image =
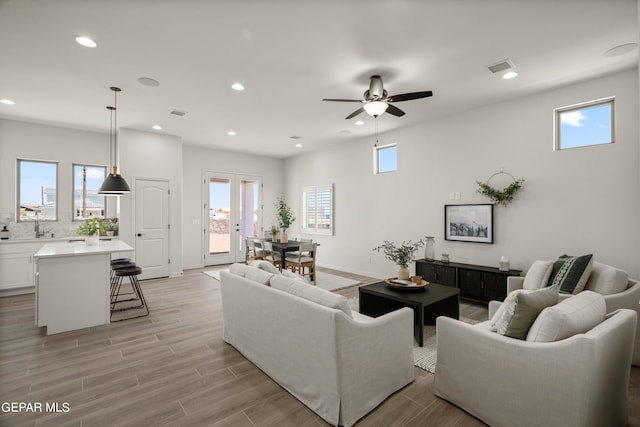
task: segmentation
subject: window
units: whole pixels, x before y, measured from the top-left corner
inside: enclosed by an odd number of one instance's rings
[[[312,186],[308,186],[303,189],[303,233],[318,234],[333,235],[333,184],[328,185]]]
[[[388,144],[390,145],[378,146],[374,146],[374,173],[376,174],[397,171],[397,148],[396,144]]]
[[[53,162],[18,160],[18,204],[17,208],[18,214],[18,221],[34,221],[38,220],[57,221],[57,163]]]
[[[555,140],[554,149],[559,150],[596,145],[609,144],[614,142],[614,98],[607,98],[577,105],[555,109]]]
[[[74,220],[82,220],[96,216],[104,217],[105,213],[105,196],[97,194],[99,189],[106,177],[106,167],[102,166],[95,166],[89,165],[73,164],[73,206]]]

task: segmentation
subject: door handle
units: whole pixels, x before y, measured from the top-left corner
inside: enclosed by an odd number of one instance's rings
[[[137,233],[138,238],[139,237],[143,236],[143,233]]]

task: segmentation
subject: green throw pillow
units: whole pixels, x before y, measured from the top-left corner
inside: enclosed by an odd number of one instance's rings
[[[523,340],[525,339],[531,326],[543,309],[558,303],[558,288],[553,286],[535,290],[518,290],[514,291],[509,294],[491,320],[490,330],[502,335]]]
[[[550,277],[547,286],[558,286],[561,293],[575,294],[583,290],[592,270],[593,260],[593,254],[578,256],[561,255],[554,263]]]

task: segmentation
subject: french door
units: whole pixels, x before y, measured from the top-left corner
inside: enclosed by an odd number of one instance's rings
[[[244,261],[245,257],[244,238],[261,235],[262,204],[261,199],[262,182],[260,177],[254,176],[212,172],[205,172],[204,183],[204,214],[203,218],[204,230],[204,265],[211,265],[225,264]]]

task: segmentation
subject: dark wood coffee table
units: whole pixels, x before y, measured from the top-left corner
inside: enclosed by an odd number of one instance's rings
[[[459,288],[435,284],[431,284],[420,290],[404,290],[392,288],[384,282],[359,287],[359,312],[372,317],[377,317],[404,307],[412,308],[414,312],[414,334],[419,346],[423,347],[423,340],[422,325],[435,324],[435,320],[439,315],[459,319]]]

